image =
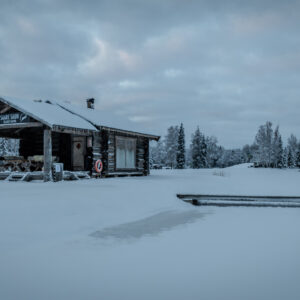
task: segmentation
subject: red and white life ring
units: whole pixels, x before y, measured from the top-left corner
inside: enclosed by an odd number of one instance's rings
[[[97,173],[101,173],[103,169],[103,164],[101,160],[100,159],[95,162],[95,167],[94,165],[95,170]]]

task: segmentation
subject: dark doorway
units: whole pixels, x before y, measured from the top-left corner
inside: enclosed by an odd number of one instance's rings
[[[52,145],[53,143],[52,156],[57,157],[58,161],[59,162],[64,164],[64,170],[72,170],[71,155],[71,136],[70,134],[60,133],[52,133]]]

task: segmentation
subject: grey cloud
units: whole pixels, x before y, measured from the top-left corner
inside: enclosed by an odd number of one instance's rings
[[[258,126],[267,119],[280,124],[282,133],[287,136],[291,131],[297,135],[300,125],[297,114],[300,108],[299,69],[300,40],[299,36],[300,20],[299,1],[207,1],[154,0],[150,1],[54,1],[5,1],[1,2],[0,19],[0,94],[29,98],[45,98],[64,99],[78,102],[89,96],[97,97],[97,106],[104,113],[116,112],[119,116],[136,123],[136,128],[164,135],[167,126],[184,121],[188,137],[198,124],[205,133],[217,136],[221,144],[230,147],[252,142]]]

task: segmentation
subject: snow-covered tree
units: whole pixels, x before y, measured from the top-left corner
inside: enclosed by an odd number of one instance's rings
[[[200,141],[201,148],[200,163],[200,168],[206,168],[207,166],[207,147],[205,135],[202,133],[201,132]]]
[[[8,151],[8,140],[3,138],[0,138],[0,156],[2,156],[7,155]]]
[[[282,158],[283,163],[283,167],[286,168],[288,167],[288,151],[287,147],[284,147],[283,152],[283,160]]]
[[[181,123],[178,135],[177,151],[176,160],[176,168],[179,169],[184,169],[185,167],[185,136],[183,124]]]
[[[277,126],[274,132],[274,137],[272,143],[272,167],[278,168],[282,168],[284,164],[283,163],[283,145],[281,136],[279,132],[279,126]]]
[[[192,136],[192,142],[190,147],[191,151],[191,167],[195,169],[199,169],[201,166],[201,157],[202,153],[201,144],[201,135],[199,127],[198,126],[195,132]]]
[[[290,148],[288,146],[287,151],[287,167],[290,168],[294,167],[294,161],[292,152]]]
[[[151,145],[150,150],[150,162],[152,167],[155,164],[162,166],[166,165],[165,164],[166,158],[166,152],[165,147],[162,141],[160,139],[155,145]]]
[[[206,163],[207,167],[211,168],[215,168],[217,166],[217,162],[220,157],[223,154],[220,152],[220,148],[217,144],[218,142],[216,137],[212,136],[210,137],[206,137],[205,141],[207,150],[206,157]]]
[[[298,143],[298,148],[296,162],[296,167],[300,168],[300,143]]]
[[[288,147],[287,145],[288,151],[288,167],[290,167],[292,168],[297,166],[298,147],[298,145],[297,139],[292,133],[291,135],[288,139]]]
[[[19,140],[13,139],[0,138],[0,156],[9,156],[18,155],[19,145]]]
[[[295,136],[291,135],[285,148],[284,149],[282,139],[278,125],[273,131],[272,123],[268,121],[265,124],[260,126],[256,135],[253,145],[246,145],[241,149],[225,149],[217,144],[217,140],[214,136],[207,137],[202,133],[198,127],[192,136],[190,147],[184,150],[184,131],[182,123],[179,130],[178,126],[169,127],[164,140],[151,148],[151,155],[150,159],[153,163],[165,166],[180,168],[187,166],[193,168],[204,168],[225,167],[237,164],[254,162],[256,166],[261,167],[283,168],[284,167],[300,167],[300,144]]]
[[[220,158],[217,163],[218,166],[222,168],[239,164],[243,163],[243,153],[241,149],[231,149],[227,150],[223,149],[222,154]]]
[[[165,137],[164,146],[165,144],[166,158],[166,162],[165,160],[166,165],[172,168],[174,168],[176,165],[177,150],[178,136],[179,131],[178,126],[172,126],[168,128],[167,134]]]
[[[191,147],[187,147],[189,148],[186,148],[185,152],[186,154],[186,167],[188,168],[192,168],[192,156]]]
[[[257,152],[255,154],[255,160],[258,166],[266,167],[270,167],[272,162],[272,150],[273,134],[272,123],[268,121],[267,121],[265,125],[260,125],[259,129],[255,138],[255,143],[257,144],[258,148]]]
[[[243,156],[243,160],[247,163],[251,162],[253,157],[253,152],[252,154],[251,148],[249,144],[246,144],[242,149]]]

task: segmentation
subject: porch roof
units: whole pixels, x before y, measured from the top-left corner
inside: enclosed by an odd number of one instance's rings
[[[20,99],[8,97],[0,97],[0,102],[1,102],[27,115],[45,125],[53,129],[57,127],[70,128],[92,131],[96,131],[97,129],[91,123],[79,116],[64,109],[56,103],[51,101],[35,100],[30,100]]]

